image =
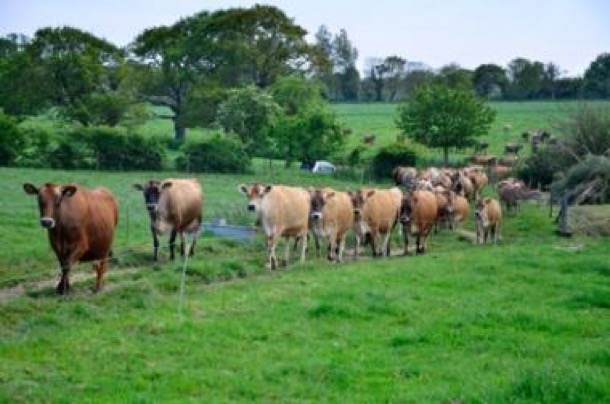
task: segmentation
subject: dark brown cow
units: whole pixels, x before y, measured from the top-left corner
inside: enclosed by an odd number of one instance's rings
[[[365,144],[369,145],[373,145],[375,143],[376,139],[376,135],[374,134],[370,134],[363,136],[362,142]]]
[[[185,244],[184,233],[190,231],[194,233],[192,244],[188,252],[191,257],[194,253],[194,249],[200,230],[202,219],[202,212],[204,200],[203,191],[199,183],[194,179],[168,179],[161,181],[153,180],[143,184],[134,184],[134,188],[143,192],[147,209],[151,220],[151,231],[153,236],[154,248],[153,260],[157,261],[159,245],[158,235],[171,230],[169,242],[170,252],[170,259],[175,259],[175,237],[179,234],[181,243],[180,249],[181,255],[185,256]]]
[[[115,198],[111,192],[104,188],[95,188],[90,190],[74,183],[64,185],[51,183],[47,183],[40,188],[28,183],[23,186],[26,193],[37,196],[40,213],[40,225],[47,229],[50,243],[61,266],[62,276],[56,288],[57,294],[67,294],[70,288],[69,275],[72,265],[78,262],[92,262],[97,274],[95,291],[99,291],[102,287],[103,277],[106,272],[115,230],[118,222],[118,205]]]

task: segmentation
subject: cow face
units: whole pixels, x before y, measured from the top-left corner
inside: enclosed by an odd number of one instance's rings
[[[374,195],[375,191],[373,190],[366,192],[362,190],[359,190],[356,192],[349,191],[348,193],[350,197],[354,211],[354,219],[357,221],[361,219],[362,211],[364,205],[367,199]]]
[[[321,190],[319,189],[314,190],[310,188],[310,218],[315,221],[323,220],[323,210],[328,200],[334,196],[334,192],[330,192],[326,194]]]
[[[475,217],[477,224],[486,229],[489,225],[489,220],[487,210],[487,206],[490,202],[490,198],[486,198],[481,200],[477,203],[475,213]]]
[[[135,189],[143,192],[144,197],[146,206],[150,216],[154,219],[156,217],[158,210],[158,204],[161,192],[162,191],[161,182],[156,180],[152,180],[147,183],[143,184],[134,184]],[[163,186],[171,186],[171,182],[163,183]]]
[[[447,213],[449,216],[453,215],[453,214],[455,210],[455,206],[456,194],[453,192],[446,192],[445,196],[447,200],[447,204],[445,209]]]
[[[257,184],[250,185],[240,184],[238,187],[238,191],[245,195],[249,201],[247,209],[251,212],[258,212],[262,200],[266,193],[270,192],[272,188],[271,184],[266,186],[261,184],[255,183]]]
[[[414,197],[408,195],[404,195],[402,199],[401,204],[399,216],[400,222],[404,225],[409,223],[411,219],[412,208],[414,201]]]
[[[46,183],[40,189],[29,183],[23,185],[26,194],[37,195],[40,215],[40,222],[41,226],[47,229],[51,229],[55,228],[60,219],[60,205],[65,199],[73,196],[78,191],[75,185],[59,185],[51,183]]]

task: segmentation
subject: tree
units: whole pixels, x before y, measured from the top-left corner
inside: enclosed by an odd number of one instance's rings
[[[52,104],[60,107],[60,112],[67,118],[78,122],[85,126],[96,124],[116,125],[127,112],[129,102],[125,99],[128,95],[121,92],[120,86],[124,56],[122,51],[112,44],[87,32],[71,27],[44,28],[37,31],[32,41],[25,50],[31,59],[34,71],[38,68],[42,69],[41,74],[31,73],[41,81],[36,83],[49,99]],[[117,109],[107,115],[106,108],[111,105]]]
[[[202,12],[181,20],[169,27],[158,27],[146,30],[137,37],[131,49],[140,62],[150,67],[149,78],[141,90],[143,97],[153,103],[168,107],[173,113],[169,116],[174,122],[175,139],[180,141],[184,140],[186,128],[203,124],[210,114],[206,107],[217,107],[216,95],[221,94],[219,90],[252,84],[265,89],[281,76],[306,69],[313,52],[304,39],[306,31],[294,23],[280,10],[271,6],[257,5],[249,9],[240,8],[221,10],[212,13]]]
[[[474,72],[472,79],[474,88],[478,96],[488,98],[502,98],[506,91],[508,84],[508,79],[506,75],[506,71],[500,66],[493,64],[484,64],[477,67]]]
[[[545,74],[544,64],[536,61],[533,62],[524,58],[517,58],[509,63],[508,70],[509,81],[508,96],[513,99],[534,99],[539,97],[540,93],[544,86]]]
[[[218,121],[225,131],[235,133],[242,142],[247,153],[251,156],[256,153],[259,157],[268,155],[269,145],[268,131],[278,117],[281,113],[281,108],[274,100],[272,96],[254,86],[249,86],[243,88],[231,90],[228,97],[220,106],[218,110]]]
[[[442,83],[446,85],[451,88],[458,89],[471,90],[473,86],[472,75],[473,77],[473,72],[463,68],[456,64],[450,64],[445,66],[440,69],[436,79],[437,83]]]
[[[603,53],[598,56],[589,66],[585,72],[584,78],[585,84],[585,89],[589,97],[600,98],[605,98],[610,97],[610,53]]]
[[[332,34],[325,25],[321,25],[315,35],[314,54],[319,56],[313,68],[313,76],[319,80],[324,86],[324,91],[327,98],[334,98],[335,90],[335,84],[333,74],[333,70],[334,66],[333,61],[333,53]]]
[[[333,60],[336,82],[335,87],[337,91],[335,99],[356,100],[359,92],[359,76],[356,66],[356,62],[358,58],[358,52],[349,39],[345,29],[341,29],[339,34],[335,35],[332,43],[333,51]],[[355,80],[356,76],[358,80]]]
[[[406,102],[398,107],[397,127],[414,140],[432,148],[439,148],[443,150],[445,164],[448,164],[448,157],[449,149],[454,147],[460,149],[472,145],[474,138],[486,134],[495,117],[495,111],[488,106],[484,101],[476,98],[472,92],[464,90],[450,88],[445,85],[432,85],[419,88],[411,101]]]

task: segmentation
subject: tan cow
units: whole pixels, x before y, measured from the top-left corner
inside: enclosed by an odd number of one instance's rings
[[[434,229],[435,235],[438,231],[439,221],[443,227],[446,228],[445,223],[446,225],[447,219],[447,207],[448,205],[447,192],[444,188],[440,187],[440,189],[436,188],[433,193],[435,197],[437,205],[437,218],[435,222]]]
[[[471,179],[468,175],[466,171],[459,171],[452,177],[453,181],[453,185],[452,188],[456,193],[465,197],[470,200],[474,199],[475,191],[473,183]]]
[[[267,248],[270,269],[274,270],[278,268],[276,252],[277,245],[281,237],[290,238],[301,241],[301,262],[305,261],[309,217],[310,199],[309,192],[302,188],[277,185],[264,185],[256,183],[252,185],[239,185],[237,189],[249,199],[248,210],[257,214],[257,222],[261,225],[266,237]],[[290,244],[287,241],[285,253],[286,265],[289,261]]]
[[[491,236],[491,240],[495,245],[500,237],[501,224],[502,220],[502,212],[500,204],[496,199],[490,198],[485,198],[477,202],[476,207],[475,216],[477,227],[477,243],[481,243],[481,237],[483,244],[487,242],[488,235]]]
[[[350,196],[345,192],[338,192],[329,188],[321,189],[312,189],[310,191],[311,204],[310,213],[310,227],[316,238],[327,238],[329,242],[328,255],[328,259],[332,261],[335,260],[342,263],[347,232],[354,227],[354,213]]]
[[[374,189],[361,189],[356,192],[349,192],[354,212],[354,226],[356,237],[355,257],[359,257],[361,240],[370,232],[372,253],[373,257],[386,255],[390,255],[390,241],[391,233],[396,224],[401,202],[402,194],[399,188],[395,187],[388,190]],[[383,240],[380,245],[380,239],[383,235]]]
[[[111,253],[111,248],[118,221],[118,205],[114,196],[109,190],[101,187],[89,189],[73,183],[64,185],[48,183],[39,188],[27,182],[23,187],[27,194],[37,196],[40,215],[40,225],[48,230],[49,241],[61,267],[61,278],[56,288],[57,294],[68,294],[70,287],[69,276],[72,265],[78,262],[93,262],[97,275],[95,291],[99,291],[103,283],[103,279]]]
[[[199,235],[202,221],[202,212],[204,201],[203,191],[198,181],[194,179],[167,179],[162,181],[152,180],[144,184],[134,184],[135,189],[143,192],[147,210],[151,221],[151,231],[153,236],[154,248],[153,259],[157,262],[159,246],[158,235],[171,230],[169,242],[170,254],[170,260],[175,258],[175,239],[178,234],[181,243],[180,248],[181,255],[185,256],[185,232],[192,232],[193,240],[188,252],[189,256],[193,255],[196,242]]]
[[[446,211],[450,229],[454,230],[461,227],[464,221],[467,219],[469,211],[469,205],[468,200],[464,197],[453,192],[449,192],[447,195],[447,206]]]
[[[511,167],[498,164],[491,167],[490,168],[490,178],[491,178],[493,182],[497,182],[501,180],[510,176],[512,175],[513,169],[512,167]]]
[[[408,255],[408,238],[409,234],[416,237],[416,254],[423,254],[426,248],[427,238],[432,228],[436,222],[438,209],[436,197],[431,191],[417,190],[409,194],[403,196],[401,203],[400,214],[400,219],[403,228],[404,250],[404,254]]]
[[[472,183],[473,187],[474,201],[478,201],[484,188],[488,185],[488,176],[483,172],[473,170],[468,171],[468,175]]]

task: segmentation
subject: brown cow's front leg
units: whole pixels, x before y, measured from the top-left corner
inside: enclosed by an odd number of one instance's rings
[[[156,261],[158,260],[159,242],[158,235],[154,225],[151,225],[151,230],[153,237],[153,243],[154,247],[153,260]]]
[[[175,258],[175,241],[177,233],[177,230],[173,229],[172,228],[170,235],[169,243],[170,255],[170,260],[174,260]]]
[[[403,255],[407,256],[408,254],[409,256],[408,247],[408,230],[405,225],[404,227],[403,225],[403,238],[404,246]]]
[[[56,288],[56,293],[60,295],[65,295],[69,293],[70,286],[69,279],[69,274],[71,266],[69,262],[66,261],[61,263],[61,270],[62,272],[60,280]]]
[[[184,232],[179,232],[180,242],[180,252],[182,257],[186,256],[185,255],[185,237]]]

